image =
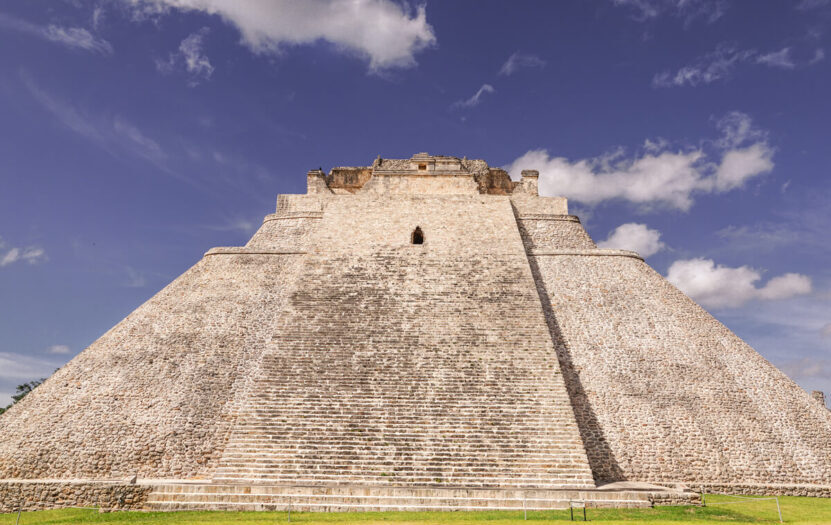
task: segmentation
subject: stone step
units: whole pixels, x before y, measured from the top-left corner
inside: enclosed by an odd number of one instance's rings
[[[237,472],[242,473],[278,472],[283,473],[300,473],[311,472],[317,474],[350,474],[356,472],[369,476],[384,475],[409,476],[419,474],[436,472],[440,473],[451,472],[455,475],[461,475],[488,474],[500,471],[489,466],[481,466],[465,468],[451,467],[442,464],[422,465],[415,465],[419,468],[407,468],[399,466],[371,466],[360,463],[356,464],[316,464],[312,466],[305,464],[286,465],[282,464],[242,463],[226,464],[216,469],[217,473]],[[537,475],[565,477],[590,473],[590,469],[567,467],[552,467],[548,468],[526,467],[520,471],[529,478]],[[500,469],[505,472],[515,469]]]
[[[466,444],[483,446],[492,444],[501,445],[511,445],[524,444],[528,446],[543,444],[554,446],[569,446],[577,444],[579,440],[558,438],[558,435],[529,435],[513,437],[495,433],[481,435],[471,432],[467,436],[444,436],[437,434],[432,438],[423,434],[395,433],[368,431],[354,431],[346,432],[333,429],[326,430],[318,429],[312,431],[327,433],[314,441],[323,443],[360,442],[374,442],[383,441],[389,443],[394,443],[398,442],[402,444],[424,442],[442,444],[449,444],[456,443],[462,445]],[[288,442],[295,442],[302,443],[303,433],[280,432],[280,429],[261,429],[257,432],[245,431],[244,428],[231,439],[240,440],[258,439],[264,441],[273,441],[278,439]]]
[[[329,486],[216,484],[166,484],[155,487],[148,499],[147,508],[151,510],[274,510],[315,511],[407,511],[500,510],[543,510],[566,509],[575,501],[592,508],[607,507],[650,508],[655,492],[634,491],[514,489],[508,488],[480,489],[465,487],[438,487],[420,488],[414,487],[353,485]]]
[[[524,471],[478,472],[468,472],[452,470],[430,470],[398,472],[368,471],[355,470],[351,471],[345,471],[340,469],[330,470],[306,469],[269,469],[229,468],[221,467],[215,471],[214,479],[229,477],[301,477],[305,478],[342,480],[353,479],[378,479],[383,480],[389,477],[414,480],[419,479],[430,481],[436,478],[473,479],[518,479],[538,481],[557,480],[591,480],[590,471],[583,471],[565,472],[561,474],[556,471],[535,473],[528,473]]]
[[[152,510],[186,510],[287,511],[290,505],[293,511],[322,512],[346,512],[433,511],[520,510],[537,511],[569,509],[571,502],[566,501],[548,501],[520,502],[496,500],[492,501],[482,500],[459,501],[451,499],[423,500],[419,499],[400,499],[384,500],[369,498],[345,502],[337,498],[327,498],[319,500],[312,498],[285,498],[269,496],[264,498],[237,498],[197,499],[149,500],[146,505]],[[596,500],[585,505],[590,508],[648,508],[652,506],[650,502],[638,500]]]
[[[421,486],[429,486],[444,482],[473,487],[499,487],[565,489],[587,489],[595,487],[592,478],[558,479],[490,477],[479,476],[475,477],[418,477],[374,476],[322,476],[308,475],[300,477],[284,476],[266,476],[224,475],[214,477],[214,481],[221,483],[249,483],[304,484],[327,483],[354,484],[393,483]]]
[[[363,496],[370,494],[381,496],[428,497],[520,498],[552,498],[589,499],[595,497],[612,498],[619,497],[623,494],[644,499],[650,498],[653,491],[644,490],[564,489],[523,488],[501,487],[487,489],[464,486],[446,486],[434,485],[427,487],[397,486],[396,485],[326,484],[301,485],[297,484],[235,484],[186,482],[188,483],[161,483],[153,486],[153,493],[176,493],[199,494],[222,493],[247,494],[272,494],[277,495],[289,492],[294,494],[311,495],[325,494]]]
[[[508,460],[512,461],[527,460],[531,462],[548,461],[556,460],[561,461],[570,460],[579,461],[584,457],[575,451],[563,451],[554,456],[551,452],[543,454],[538,451],[534,453],[528,453],[507,451],[503,452],[486,451],[472,456],[463,456],[464,450],[457,450],[447,449],[424,451],[423,449],[403,450],[399,448],[386,449],[390,455],[405,462],[407,458],[422,459],[472,461]],[[320,457],[339,457],[344,449],[309,447],[295,447],[291,448],[274,446],[265,447],[259,445],[227,447],[226,454],[229,459],[239,456],[252,457],[287,457],[291,458]],[[386,447],[374,447],[373,450],[384,450]],[[379,459],[389,459],[387,456]]]
[[[584,469],[589,468],[578,458],[558,458],[547,457],[538,459],[517,457],[507,458],[492,457],[488,458],[474,458],[461,456],[449,457],[436,456],[422,457],[408,457],[400,455],[382,457],[370,455],[354,457],[345,457],[341,454],[314,454],[300,455],[295,453],[277,454],[267,454],[262,452],[240,453],[229,450],[224,458],[228,465],[248,464],[253,466],[298,465],[307,465],[311,462],[332,467],[344,467],[358,463],[369,468],[408,468],[419,465],[436,466],[451,465],[455,468],[485,467],[494,469],[503,468],[577,468]]]

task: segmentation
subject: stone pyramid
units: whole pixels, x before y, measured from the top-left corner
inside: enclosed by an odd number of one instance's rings
[[[681,495],[597,492],[625,481],[741,493],[756,492],[831,494],[831,413],[632,252],[598,249],[561,197],[538,197],[536,171],[525,171],[520,182],[480,160],[419,154],[409,159],[377,159],[372,166],[309,172],[307,194],[278,196],[277,209],[244,247],[212,248],[199,262],[97,340],[0,419],[0,495],[23,497],[31,508],[91,503],[117,508],[275,508],[304,496],[308,508],[511,508],[533,496],[542,508],[577,497],[601,504],[648,505]]]

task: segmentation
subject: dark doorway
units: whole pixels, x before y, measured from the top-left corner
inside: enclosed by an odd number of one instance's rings
[[[411,240],[412,244],[423,244],[424,242],[424,235],[421,229],[417,226],[413,232],[412,235]]]

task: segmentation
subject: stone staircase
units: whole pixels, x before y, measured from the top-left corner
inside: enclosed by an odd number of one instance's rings
[[[164,493],[172,504],[222,503],[210,494],[221,494],[228,505],[283,505],[290,494],[309,509],[360,508],[460,508],[516,505],[515,489],[581,491],[596,488],[527,259],[508,200],[475,198],[450,204],[421,200],[354,204],[347,200],[330,203],[319,227],[320,244],[329,249],[306,254],[303,269],[259,364],[238,400],[235,423],[221,457],[210,473],[214,485],[175,495]],[[417,246],[348,241],[368,234],[363,225],[372,217],[390,217],[391,207],[432,232],[427,244]],[[562,492],[549,492],[545,505],[562,504]]]
[[[213,477],[216,483],[311,484],[364,484],[414,486],[445,484],[470,487],[515,487],[561,489],[590,489],[594,482],[524,254],[495,261],[458,260],[423,257],[323,257],[311,263],[281,320],[278,334],[263,355]],[[403,269],[418,274],[418,287],[401,283]]]
[[[408,487],[268,485],[202,484],[170,484],[156,486],[147,503],[147,510],[193,510],[284,511],[288,510],[325,512],[340,511],[428,511],[525,510],[532,511],[566,509],[573,503],[583,503],[586,507],[647,508],[653,506],[653,499],[664,492],[640,491],[486,489],[439,487],[412,488]]]

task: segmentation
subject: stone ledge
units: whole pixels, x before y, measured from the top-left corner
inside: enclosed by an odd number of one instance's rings
[[[251,249],[244,247],[214,247],[204,254],[204,256],[219,255],[302,255],[308,253],[305,251],[281,250],[265,250]]]
[[[309,218],[312,219],[321,219],[323,216],[323,212],[309,211],[299,211],[295,212],[284,212],[269,214],[264,217],[263,223],[276,220]]]
[[[529,251],[528,256],[592,256],[625,257],[634,258],[643,261],[644,259],[636,252],[627,250],[605,249],[562,249],[564,250]]]
[[[546,214],[526,214],[517,216],[517,220],[540,220],[563,221],[581,223],[578,217],[574,215]]]

